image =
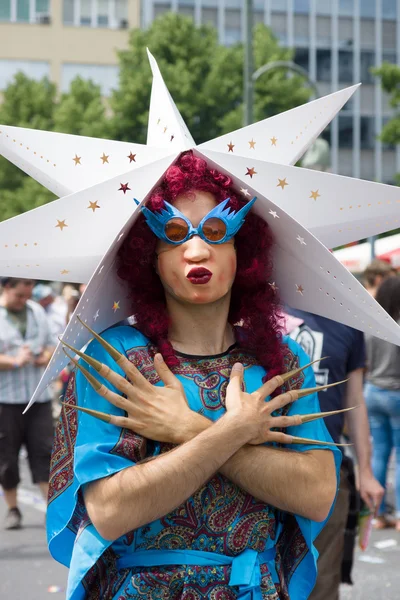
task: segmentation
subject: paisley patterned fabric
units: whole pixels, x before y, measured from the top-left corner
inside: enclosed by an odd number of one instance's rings
[[[169,450],[172,446],[148,440],[128,430],[122,430],[80,412],[77,419],[76,411],[63,409],[57,430],[53,453],[48,512],[48,536],[50,550],[54,557],[70,567],[67,599],[126,600],[130,598],[179,600],[237,600],[238,587],[229,585],[231,566],[169,566],[117,568],[117,559],[140,550],[195,550],[234,557],[250,549],[259,553],[276,546],[276,560],[260,565],[262,600],[302,600],[307,597],[315,579],[315,552],[312,543],[322,526],[301,518],[283,514],[248,494],[218,472],[183,504],[162,518],[127,534],[112,543],[102,539],[87,516],[82,493],[86,484]],[[235,361],[244,364],[244,388],[251,393],[261,385],[265,371],[252,356],[235,345],[223,354],[212,357],[179,356],[179,365],[172,370],[182,382],[190,408],[214,421],[224,414],[226,391],[231,369]],[[128,357],[153,385],[162,385],[153,366],[153,357],[157,350],[140,332],[130,327],[117,327],[105,332],[104,337]],[[65,403],[81,405],[116,414],[122,413],[97,395],[79,373],[70,380]],[[307,358],[293,341],[286,340],[284,345],[286,370],[307,363]],[[330,440],[322,421],[292,428],[293,435]],[[88,353],[123,375],[120,369],[95,341],[89,346]],[[314,386],[312,371],[308,370],[286,384],[289,389]],[[295,412],[312,412],[318,410],[317,397],[309,396]],[[316,447],[302,446],[294,449],[302,451]],[[294,410],[290,404],[289,414]]]

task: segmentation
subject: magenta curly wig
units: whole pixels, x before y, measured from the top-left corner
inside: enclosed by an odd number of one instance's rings
[[[274,375],[283,372],[283,351],[281,342],[279,304],[276,290],[268,282],[272,274],[271,250],[273,245],[273,237],[266,222],[251,211],[234,239],[237,252],[237,271],[232,290],[228,321],[235,328],[237,340],[242,348],[252,352],[268,371],[268,379]],[[154,267],[155,251],[157,239],[145,222],[141,214],[121,247],[118,256],[118,276],[128,282],[131,290],[132,308],[138,329],[155,343],[169,366],[173,367],[178,361],[168,337],[169,321],[163,287]],[[245,203],[235,190],[231,179],[215,170],[209,169],[206,162],[189,151],[182,154],[176,163],[168,169],[159,187],[154,190],[147,204],[149,209],[155,211],[163,208],[165,200],[172,203],[177,196],[196,190],[212,193],[218,204],[229,197],[229,206],[238,211]]]

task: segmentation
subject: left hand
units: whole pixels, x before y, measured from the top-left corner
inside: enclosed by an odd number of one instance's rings
[[[46,367],[48,364],[51,358],[52,354],[49,350],[43,350],[35,359],[33,364],[37,367]]]
[[[383,498],[385,490],[377,480],[376,480],[371,471],[364,472],[360,472],[360,495],[371,511],[376,515]]]

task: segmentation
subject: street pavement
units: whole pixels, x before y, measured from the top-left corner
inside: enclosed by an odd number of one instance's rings
[[[20,507],[23,513],[23,529],[16,531],[6,531],[2,529],[2,522],[6,513],[4,500],[0,497],[0,600],[51,600],[52,597],[61,599],[65,598],[67,569],[53,560],[47,550],[44,521],[45,517],[45,505],[35,487],[30,484],[25,458],[21,462],[22,481],[20,499]],[[364,553],[357,549],[353,574],[354,586],[342,585],[340,600],[400,600],[400,534],[391,529],[382,531],[373,531],[368,549]]]

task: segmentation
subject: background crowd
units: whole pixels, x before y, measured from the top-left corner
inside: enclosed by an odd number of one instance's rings
[[[317,546],[320,553],[318,582],[311,599],[337,599],[340,581],[351,583],[352,558],[357,531],[358,513],[364,507],[376,516],[372,524],[377,528],[391,528],[400,532],[400,348],[319,316],[287,308],[286,332],[300,343],[313,360],[319,361],[314,366],[317,383],[322,385],[345,379],[349,380],[345,386],[333,388],[320,394],[321,409],[327,411],[358,405],[358,410],[349,412],[346,420],[342,415],[328,419],[326,424],[335,442],[349,441],[353,444],[345,453],[341,474],[340,490],[334,513],[317,541]],[[19,481],[19,461],[21,450],[27,454],[33,482],[38,484],[43,495],[47,496],[49,469],[54,424],[60,412],[61,401],[69,376],[68,367],[26,414],[22,414],[51,357],[53,351],[84,290],[84,286],[19,279],[3,278],[1,282],[0,309],[0,480],[8,510],[3,526],[7,529],[19,529],[22,525],[22,515],[17,502],[17,492]],[[400,321],[400,277],[388,262],[374,260],[361,276],[361,281],[369,292],[396,321]],[[394,502],[389,502],[385,493],[389,460],[395,462],[395,479]]]

